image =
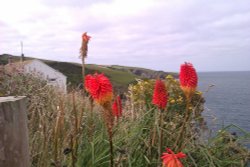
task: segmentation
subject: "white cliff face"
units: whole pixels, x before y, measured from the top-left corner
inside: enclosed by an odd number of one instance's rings
[[[38,60],[33,60],[28,63],[24,63],[24,72],[26,73],[30,73],[39,77],[45,80],[47,80],[49,85],[52,85],[59,88],[59,89],[65,93],[67,92],[67,77],[58,71],[54,69],[42,62]]]

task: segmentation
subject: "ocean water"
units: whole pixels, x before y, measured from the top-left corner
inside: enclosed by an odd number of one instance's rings
[[[211,133],[215,133],[218,130],[229,125],[233,124],[249,132],[250,132],[250,71],[246,72],[210,72],[198,73],[199,79],[199,90],[202,91],[206,101],[205,106],[204,116],[206,119],[208,127],[211,129]],[[236,128],[230,128],[235,132],[240,133],[242,132]]]

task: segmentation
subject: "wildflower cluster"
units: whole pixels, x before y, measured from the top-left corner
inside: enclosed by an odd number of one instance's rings
[[[168,99],[167,91],[165,85],[163,81],[159,80],[157,80],[155,84],[155,86],[154,90],[152,103],[158,107],[160,109],[164,109],[166,107]]]
[[[196,71],[191,63],[186,63],[181,65],[180,74],[180,81],[181,87],[183,91],[187,98],[188,99],[190,99],[192,95],[195,91],[197,87],[198,78],[197,75]]]
[[[85,78],[85,88],[90,94],[93,99],[98,103],[102,105],[106,103],[111,101],[113,96],[113,90],[112,85],[108,78],[102,74],[97,74],[97,73],[93,75],[87,75]]]
[[[235,134],[228,133],[225,129],[217,134],[214,138],[210,139],[208,143],[201,141],[202,137],[200,132],[203,130],[199,122],[203,118],[201,114],[201,110],[204,103],[201,92],[196,91],[198,78],[194,68],[191,63],[185,63],[181,65],[179,79],[170,75],[163,80],[137,80],[137,84],[129,85],[127,96],[116,96],[118,93],[113,90],[113,86],[109,79],[103,74],[96,73],[89,75],[82,74],[84,87],[88,94],[82,90],[76,89],[66,95],[56,91],[49,86],[45,82],[35,79],[31,76],[24,76],[19,74],[15,74],[0,76],[0,93],[7,95],[26,95],[29,101],[28,108],[28,120],[31,154],[31,166],[37,167],[58,166],[93,166],[111,167],[118,166],[122,167],[127,166],[132,166],[134,167],[145,166],[180,167],[187,166],[245,166],[250,156],[249,151],[239,144],[240,138]],[[81,57],[84,61],[87,51],[87,45],[90,39],[86,32],[82,37]],[[163,149],[167,147],[166,151]]]
[[[114,100],[112,107],[113,113],[114,116],[118,118],[122,116],[122,104],[120,96],[116,96],[118,97]]]

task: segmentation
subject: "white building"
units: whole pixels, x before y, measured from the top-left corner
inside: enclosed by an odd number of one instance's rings
[[[67,78],[65,75],[58,71],[52,68],[46,64],[39,60],[33,59],[35,60],[29,60],[18,63],[8,64],[8,66],[15,66],[19,68],[21,67],[24,73],[29,73],[37,76],[38,77],[47,81],[49,85],[52,85],[58,88],[63,92],[66,93],[67,91]]]

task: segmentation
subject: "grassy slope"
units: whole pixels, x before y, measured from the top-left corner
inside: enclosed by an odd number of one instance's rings
[[[115,88],[125,90],[129,84],[135,82],[136,77],[137,78],[157,78],[153,76],[161,75],[166,76],[164,75],[170,74],[162,71],[155,71],[153,70],[136,67],[131,67],[115,65],[109,66],[96,65],[92,64],[87,64],[86,67],[86,74],[92,74],[96,72],[101,73],[103,73],[110,78],[111,81]],[[79,86],[80,83],[81,84],[82,77],[81,72],[81,65],[76,63],[65,62],[61,62],[46,60],[41,60],[53,68],[59,71],[65,75],[66,75],[68,79],[68,83],[70,83],[72,87]],[[7,64],[9,55],[5,54],[4,55],[0,55],[0,64]],[[16,56],[12,56],[13,61],[19,61],[20,57]],[[147,75],[150,77],[141,76],[134,72],[136,71]],[[26,57],[25,59],[28,60],[33,58]],[[177,74],[171,73],[172,74],[176,75]]]
[[[96,72],[101,73],[103,73],[108,76],[113,83],[117,85],[126,85],[134,81],[136,77],[138,78],[140,76],[137,76],[132,73],[126,70],[123,71],[111,68],[111,67],[104,66],[91,64],[87,64],[86,67],[86,74],[91,74]],[[39,59],[42,61],[53,68],[61,72],[68,77],[68,81],[75,85],[79,84],[81,81],[82,76],[81,73],[82,67],[80,64],[68,62],[61,62],[55,61],[45,60]],[[8,63],[8,55],[0,55],[0,64],[4,65]],[[21,60],[20,59],[20,58],[16,56],[12,56],[13,62]],[[33,58],[26,57],[25,59],[28,60]]]
[[[121,89],[125,89],[128,85],[129,84],[135,81],[135,78],[139,78],[139,77],[127,71],[123,71],[112,69],[108,67],[96,65],[88,64],[86,66],[86,74],[92,74],[96,72],[99,73],[103,73],[108,77],[109,77],[113,85],[117,88]],[[80,64],[63,62],[49,61],[45,61],[45,63],[61,72],[67,76],[68,77],[68,81],[73,85],[71,86],[77,86],[81,83],[82,77],[81,72],[82,68]]]
[[[86,65],[87,73],[91,71],[93,72],[97,71],[98,72],[102,72],[109,77],[112,82],[114,82],[119,85],[127,85],[135,80],[136,76],[137,78],[139,77],[130,72],[126,71],[124,71],[113,69],[109,67],[105,66],[91,65]]]
[[[127,71],[132,72],[132,71],[136,73],[135,71],[145,73],[149,76],[151,75],[152,76],[147,78],[157,78],[157,76],[163,78],[164,80],[166,75],[167,76],[169,74],[173,75],[176,79],[178,77],[177,73],[171,72],[158,71],[144,68],[138,67],[123,66],[117,65],[112,65],[109,67],[117,70]],[[137,75],[139,75],[138,73]]]

